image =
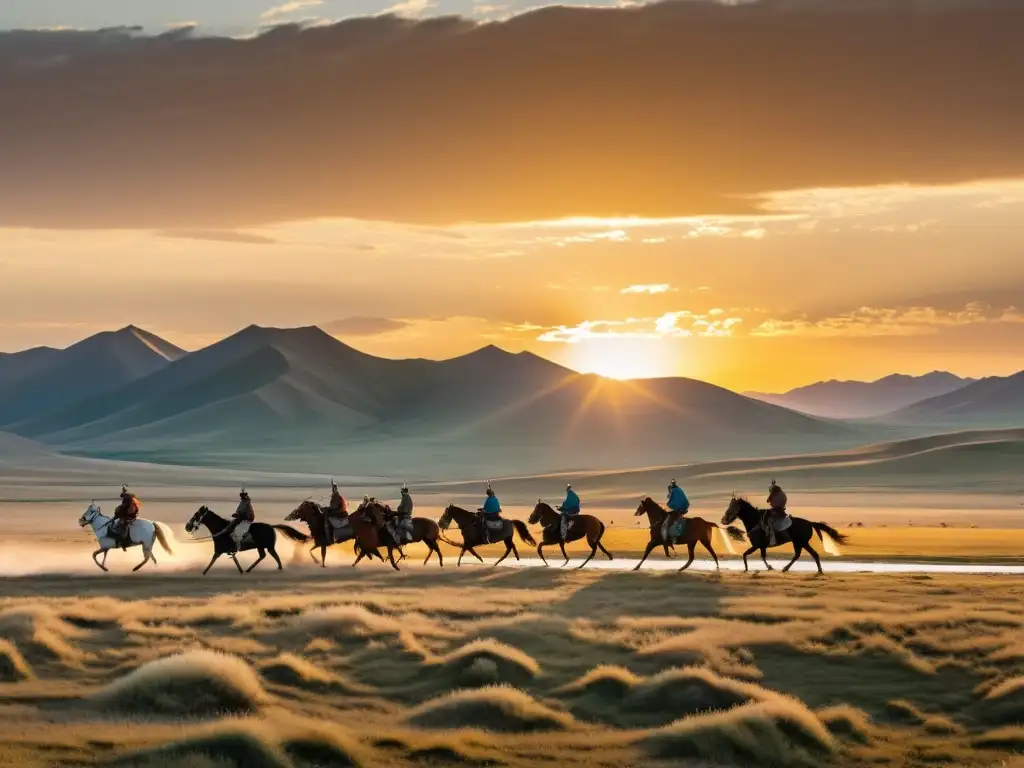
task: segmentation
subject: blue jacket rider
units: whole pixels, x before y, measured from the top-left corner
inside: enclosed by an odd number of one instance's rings
[[[558,509],[565,515],[574,515],[579,513],[581,504],[579,496],[573,490],[570,483],[566,488],[566,495],[565,499]]]
[[[667,504],[669,512],[663,527],[663,538],[668,539],[668,532],[681,516],[685,515],[688,511],[690,504],[688,499],[683,490],[677,483],[675,479],[672,479],[668,486],[668,497]]]
[[[484,515],[494,518],[501,514],[501,505],[492,488],[490,483],[488,483],[485,500],[481,509]]]

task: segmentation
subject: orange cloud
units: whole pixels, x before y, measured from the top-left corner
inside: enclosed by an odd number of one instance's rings
[[[415,20],[386,16],[357,18],[319,27],[282,26],[244,40],[198,36],[186,30],[146,38],[131,30],[0,33],[0,168],[0,226],[226,230],[300,219],[341,217],[431,224],[526,221],[579,216],[667,217],[760,213],[762,196],[776,190],[897,183],[935,184],[1024,175],[1024,100],[1016,97],[1024,80],[1024,3],[992,0],[934,3],[761,0],[747,3],[681,2],[612,9],[549,7],[487,24],[456,16]],[[414,13],[427,3],[414,1],[395,8]]]

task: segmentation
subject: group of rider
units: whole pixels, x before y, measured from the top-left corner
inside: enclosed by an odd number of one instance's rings
[[[124,549],[130,542],[130,528],[140,512],[141,503],[135,494],[129,492],[126,486],[122,486],[119,506],[115,509],[112,533]],[[387,516],[386,526],[393,539],[399,544],[412,539],[412,516],[414,505],[407,485],[403,483],[400,490],[401,498],[397,508]],[[216,535],[227,535],[238,546],[249,527],[255,520],[255,513],[248,493],[243,487],[239,495],[240,500],[229,526]],[[668,532],[689,511],[690,503],[683,490],[673,478],[668,485],[667,504],[668,516],[664,523],[664,538],[669,538]],[[348,514],[347,502],[340,492],[337,483],[332,479],[330,500],[324,511],[326,535],[332,541],[335,529],[341,527]],[[774,479],[770,485],[767,501],[769,508],[762,521],[762,529],[768,533],[775,522],[786,515],[787,495]],[[561,540],[565,541],[575,517],[581,512],[581,501],[571,484],[567,484],[565,500],[556,508],[561,514],[559,530]],[[483,505],[478,509],[485,538],[488,525],[501,527],[502,506],[489,481]],[[362,516],[370,505],[377,503],[374,497],[365,494],[355,514]]]

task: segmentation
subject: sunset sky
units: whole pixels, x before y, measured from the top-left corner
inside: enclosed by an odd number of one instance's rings
[[[6,0],[1,17],[0,51],[0,351],[70,343],[94,332],[133,323],[193,349],[249,324],[320,325],[359,349],[387,356],[447,357],[487,344],[532,351],[581,370],[620,376],[686,375],[734,388],[775,391],[825,378],[866,378],[943,369],[970,376],[1012,373],[1024,367],[1024,54],[1014,31],[1024,28],[1024,7],[1005,0],[953,1],[927,13],[910,0],[864,3],[769,0],[731,7],[698,0],[657,6],[524,10],[535,3],[412,2],[394,10],[410,18],[374,16],[392,5],[359,0],[290,3],[283,10],[255,0],[137,1]],[[183,21],[199,27],[153,36],[89,29],[138,23],[154,34]],[[282,28],[252,36],[263,25],[301,20],[318,26]]]

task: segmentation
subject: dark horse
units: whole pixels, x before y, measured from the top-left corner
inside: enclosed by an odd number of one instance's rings
[[[482,559],[473,547],[502,542],[506,545],[506,551],[493,565],[498,565],[511,553],[519,560],[519,555],[514,543],[514,533],[518,533],[521,539],[532,545],[537,545],[525,523],[519,520],[503,520],[504,525],[498,540],[492,542],[484,532],[480,515],[449,503],[437,524],[442,531],[447,529],[453,521],[458,525],[463,539],[460,550],[457,566],[461,564],[461,559],[467,550],[482,563]]]
[[[394,559],[394,550],[399,548],[398,544],[386,529],[382,504],[371,503],[364,506],[359,510],[348,517],[353,529],[355,541],[355,547],[358,553],[352,565],[356,565],[365,557],[372,559],[375,555],[383,564],[384,558],[379,549],[380,545],[388,546],[388,558],[394,570],[400,570]]]
[[[716,565],[716,569],[720,568],[717,555],[712,545],[712,536],[716,531],[721,534],[725,548],[734,554],[730,539],[742,542],[744,535],[738,528],[730,527],[724,530],[716,524],[697,517],[684,516],[685,526],[682,536],[677,539],[671,536],[666,539],[662,532],[664,523],[669,513],[649,496],[641,500],[634,516],[647,515],[650,526],[650,540],[640,561],[633,570],[638,570],[654,548],[659,545],[665,547],[667,556],[667,546],[677,542],[688,546],[688,560],[678,571],[686,570],[694,560],[696,543],[700,543],[712,556]]]
[[[761,525],[761,521],[767,510],[759,509],[745,499],[734,496],[731,501],[722,520],[722,524],[730,524],[738,518],[743,524],[752,547],[743,553],[744,568],[748,571],[747,556],[759,549],[764,563],[768,570],[774,570],[766,561],[766,552],[770,546],[778,546],[791,541],[794,549],[794,558],[783,568],[784,572],[789,570],[800,556],[803,550],[807,550],[814,559],[819,573],[823,573],[819,555],[809,544],[816,531],[827,552],[830,548],[829,538],[837,544],[847,544],[847,537],[823,522],[811,522],[805,519],[793,517],[790,527],[783,531],[776,531],[775,544],[771,545],[767,536]]]
[[[542,548],[547,545],[557,543],[564,558],[563,566],[569,562],[565,549],[565,543],[576,541],[585,537],[592,551],[578,568],[584,567],[596,554],[598,547],[610,560],[614,558],[601,542],[606,526],[595,516],[583,514],[577,514],[571,517],[571,525],[563,542],[561,535],[561,514],[539,498],[537,503],[528,521],[530,525],[539,524],[543,526],[542,540],[537,547],[537,553],[544,563],[548,564],[542,553]]]
[[[257,549],[259,556],[244,572],[249,573],[264,559],[268,550],[278,565],[278,570],[284,568],[275,549],[276,531],[281,531],[288,539],[298,542],[307,542],[310,538],[289,526],[253,522],[237,551]],[[190,535],[201,526],[205,526],[211,535],[214,545],[214,555],[203,573],[205,575],[220,556],[227,553],[231,556],[239,572],[243,573],[243,569],[237,559],[237,552],[230,535],[224,532],[231,522],[221,517],[205,506],[200,507],[185,525],[185,529]]]
[[[319,547],[321,552],[320,565],[325,568],[326,547],[351,540],[355,534],[351,527],[339,531],[335,528],[332,538],[328,538],[325,523],[325,510],[319,505],[311,500],[306,500],[285,517],[285,521],[294,521],[301,520],[308,525],[314,545],[309,551],[313,561],[317,562],[313,551]],[[347,512],[339,516],[343,519],[348,519]]]
[[[424,543],[428,549],[428,554],[423,562],[425,566],[435,552],[436,553],[441,567],[443,567],[443,556],[438,544],[439,539],[450,546],[459,547],[460,545],[444,538],[437,523],[429,518],[419,517],[412,517],[412,537],[411,541],[402,540],[401,544],[396,544],[390,530],[385,526],[381,540],[389,548],[389,556],[392,549],[397,547],[401,553],[401,546],[410,543]],[[379,508],[385,521],[394,516],[394,512],[389,505],[376,501],[371,503]]]

